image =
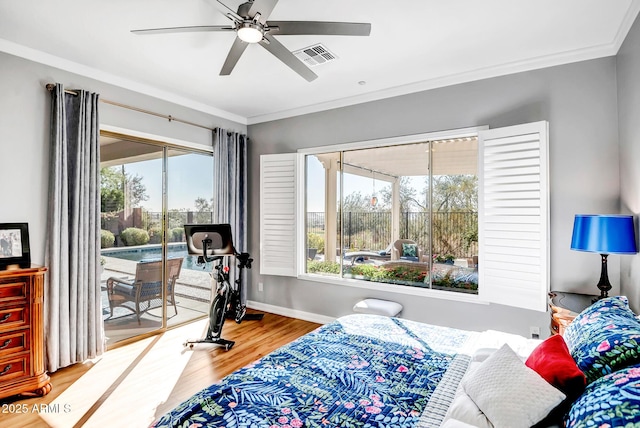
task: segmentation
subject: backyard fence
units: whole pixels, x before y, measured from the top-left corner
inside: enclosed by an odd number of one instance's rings
[[[423,249],[428,249],[432,241],[432,253],[443,256],[450,254],[456,257],[466,258],[478,254],[477,245],[477,237],[478,225],[476,212],[438,212],[431,214],[424,212],[402,212],[400,218],[400,238],[413,240]],[[337,238],[339,243],[340,230],[343,230],[343,247],[347,249],[368,250],[378,251],[386,249],[391,243],[391,212],[343,212],[343,225],[339,216],[337,216],[338,226]],[[130,220],[121,213],[103,214],[102,229],[110,230],[117,236],[125,227],[136,227],[148,230],[160,227],[162,215],[160,212],[152,212],[135,208]],[[169,230],[180,228],[185,224],[213,223],[213,212],[175,211],[168,211]],[[324,235],[325,223],[325,212],[307,212],[307,232],[317,235]]]
[[[115,247],[124,245],[119,237],[122,231],[128,228],[136,228],[146,230],[150,235],[152,243],[157,243],[161,232],[162,216],[162,212],[157,212],[147,211],[141,208],[135,208],[128,210],[122,210],[118,212],[104,212],[101,216],[101,229],[109,231],[115,236]],[[169,242],[179,242],[184,240],[184,235],[183,230],[184,224],[200,224],[213,223],[213,212],[205,211],[168,211]]]
[[[477,254],[477,237],[478,225],[476,212],[438,212],[430,214],[425,212],[402,212],[400,218],[400,238],[413,240],[423,249],[429,248],[431,240],[433,254],[444,255],[450,254],[456,257],[470,257]],[[338,215],[338,237],[343,230],[343,247],[348,249],[367,250],[385,250],[391,243],[391,212],[344,212],[342,226]],[[325,224],[325,212],[307,212],[307,233],[324,234]],[[432,240],[428,239],[432,233]]]

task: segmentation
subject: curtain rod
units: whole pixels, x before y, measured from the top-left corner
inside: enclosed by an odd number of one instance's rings
[[[99,101],[103,102],[103,103],[123,108],[139,112],[166,119],[170,122],[174,121],[193,126],[213,131],[217,131],[218,128],[213,128],[202,125],[188,121],[183,120],[172,116],[158,113],[143,109],[112,101],[103,98],[99,98]],[[45,85],[47,90],[51,92],[55,88],[55,84],[49,83]],[[65,89],[64,92],[71,95],[78,96],[78,92],[73,91]]]

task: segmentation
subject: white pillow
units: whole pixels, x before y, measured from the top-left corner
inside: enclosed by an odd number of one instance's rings
[[[382,315],[392,317],[394,317],[399,314],[403,307],[402,305],[396,302],[377,299],[365,299],[356,303],[353,308],[354,312],[369,314]]]
[[[448,419],[448,420],[444,422],[441,426],[441,428],[478,428],[474,425],[473,425],[454,419]]]
[[[462,380],[462,385],[464,390],[493,424],[497,428],[528,428],[542,420],[558,405],[564,400],[565,395],[557,389],[552,386],[533,370],[526,366],[509,346],[505,344],[482,363],[475,370]]]
[[[493,424],[489,421],[487,417],[478,407],[466,392],[462,391],[452,402],[445,417],[445,422],[451,419],[465,423],[475,427],[484,428],[494,428]]]

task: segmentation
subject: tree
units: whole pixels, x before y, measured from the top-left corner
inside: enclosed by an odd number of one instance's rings
[[[194,205],[195,205],[196,212],[194,216],[194,223],[209,223],[213,221],[213,198],[208,200],[202,197],[198,197],[195,201]]]
[[[212,198],[208,200],[202,197],[198,197],[195,201],[194,206],[195,204],[196,212],[209,212],[213,210],[213,198]]]
[[[367,195],[363,195],[361,192],[357,191],[349,194],[344,197],[342,207],[343,212],[367,212],[372,210],[371,201],[371,197]]]
[[[476,214],[478,210],[478,180],[476,175],[442,175],[433,177],[432,202],[433,209],[432,218],[432,246],[434,253],[462,255],[471,255],[472,242],[477,242],[478,225]]]
[[[410,177],[400,177],[400,195],[399,199],[400,203],[400,212],[425,211],[427,206],[425,202],[418,200],[416,189],[410,185]],[[392,186],[385,186],[380,191],[383,201],[383,205],[390,208],[392,204]],[[426,190],[422,188],[421,194],[426,194]]]
[[[478,180],[476,175],[442,175],[433,177],[433,184],[432,201],[433,211],[448,211],[469,211],[476,212],[478,208]]]
[[[143,177],[136,174],[135,176],[125,172],[121,167],[107,167],[101,169],[101,212],[115,212],[123,210],[125,206],[125,196],[131,206],[136,207],[142,202],[148,200],[148,196],[146,193],[146,187],[143,183]]]

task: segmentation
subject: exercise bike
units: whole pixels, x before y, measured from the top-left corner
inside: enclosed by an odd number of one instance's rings
[[[222,346],[227,350],[231,349],[236,342],[221,338],[222,329],[226,318],[235,319],[236,323],[240,323],[244,320],[261,320],[265,314],[246,314],[246,306],[242,302],[242,275],[245,268],[250,269],[253,261],[249,253],[238,253],[233,246],[230,225],[226,224],[217,225],[185,225],[185,231],[189,253],[197,256],[197,265],[206,268],[207,263],[214,263],[213,270],[211,274],[216,283],[216,288],[209,312],[209,324],[206,336],[202,339],[196,340],[187,340],[183,345],[192,348],[197,343],[210,343]],[[230,282],[230,268],[228,260],[225,264],[225,258],[234,257],[238,262],[238,274],[233,287]]]

